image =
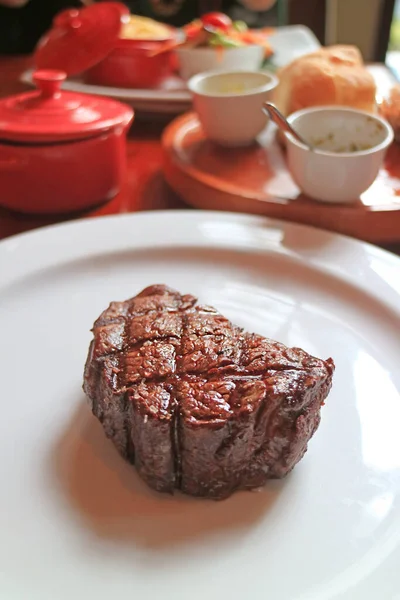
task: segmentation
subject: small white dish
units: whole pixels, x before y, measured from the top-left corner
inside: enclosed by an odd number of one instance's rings
[[[262,109],[263,102],[270,98],[272,90],[277,86],[278,80],[272,73],[263,72],[233,71],[235,72],[215,72],[198,74],[189,80],[188,86],[193,96],[193,102],[205,134],[211,140],[221,145],[231,147],[243,146],[251,144],[264,128],[268,120]]]
[[[348,203],[353,202],[372,185],[382,165],[387,148],[393,142],[393,130],[386,120],[363,111],[337,106],[308,108],[298,111],[288,117],[288,121],[301,136],[313,146],[312,151],[289,134],[286,133],[288,165],[293,178],[302,191],[311,198],[328,203]]]
[[[313,52],[319,49],[321,45],[312,31],[307,27],[303,25],[290,25],[286,26],[278,27],[272,32],[268,36],[269,41],[273,49],[273,54],[268,62],[275,70],[288,64],[300,56]]]
[[[264,54],[264,50],[262,46],[256,45],[249,45],[247,46],[232,48],[226,48],[221,52],[217,48],[211,47],[189,48],[184,47],[176,49],[176,54],[178,59],[180,76],[186,80],[199,73],[218,70],[225,71],[237,70],[256,71],[261,68]]]

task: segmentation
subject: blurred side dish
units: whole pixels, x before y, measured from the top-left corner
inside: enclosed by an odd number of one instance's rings
[[[393,128],[396,142],[400,143],[400,85],[395,85],[392,89],[388,97],[383,100],[379,108],[381,116],[385,118],[390,124]]]
[[[249,29],[246,23],[242,21],[232,21],[226,14],[213,12],[203,15],[202,17],[191,22],[182,28],[184,38],[181,47],[211,47],[223,49],[237,48],[249,45],[258,45],[263,47],[264,51],[264,57],[267,58],[273,54],[272,48],[268,40],[268,36],[273,30],[270,28],[261,29],[257,30]]]

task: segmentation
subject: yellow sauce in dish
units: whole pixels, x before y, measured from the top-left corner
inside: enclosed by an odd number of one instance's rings
[[[219,93],[224,94],[240,94],[249,91],[249,88],[246,88],[246,86],[242,84],[226,84],[228,85],[221,86],[218,91]]]
[[[171,31],[167,26],[152,19],[146,17],[131,15],[127,21],[123,24],[122,31],[119,38],[126,39],[153,40],[163,40],[171,37]]]

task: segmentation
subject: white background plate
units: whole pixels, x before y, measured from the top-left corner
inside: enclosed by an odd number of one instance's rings
[[[184,82],[177,78],[170,78],[161,89],[130,89],[90,85],[78,79],[67,80],[62,87],[70,91],[108,96],[115,99],[133,106],[136,110],[151,113],[180,114],[191,107],[191,96]],[[274,50],[274,55],[271,61],[271,67],[277,68],[291,62],[294,58],[313,51],[320,47],[318,40],[309,28],[301,25],[279,27],[270,37],[271,44]],[[21,78],[24,83],[32,84],[32,70],[24,72]]]
[[[190,211],[161,213],[154,212],[75,222],[11,238],[0,244],[0,359],[2,379],[0,433],[0,598],[6,600],[50,600],[130,598],[162,598],[166,600],[239,600],[257,598],[276,600],[392,600],[400,598],[400,370],[400,295],[399,260],[373,247],[332,234],[255,217]],[[285,480],[269,484],[262,492],[238,493],[222,503],[151,493],[103,436],[101,427],[91,415],[81,391],[82,373],[93,321],[110,300],[127,299],[152,282],[164,282],[213,304],[238,324],[325,358],[332,355],[337,365],[333,388],[323,412],[322,422],[304,459]]]

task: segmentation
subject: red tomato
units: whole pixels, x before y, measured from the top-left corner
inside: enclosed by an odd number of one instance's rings
[[[201,19],[202,23],[207,26],[214,27],[220,29],[225,30],[229,29],[232,25],[232,20],[226,15],[222,13],[216,12],[211,12],[202,16]]]
[[[184,30],[187,39],[190,40],[194,39],[199,34],[202,29],[202,24],[190,24],[186,26],[185,25]]]

